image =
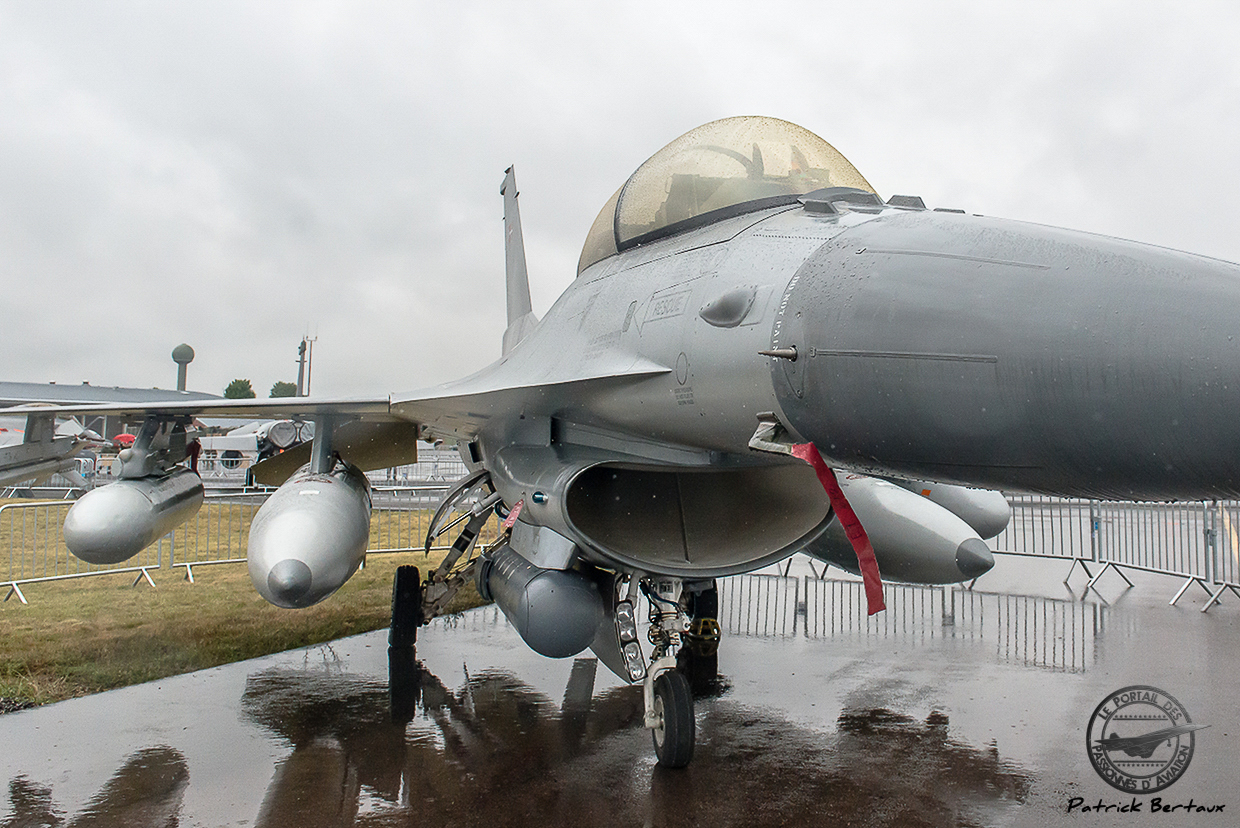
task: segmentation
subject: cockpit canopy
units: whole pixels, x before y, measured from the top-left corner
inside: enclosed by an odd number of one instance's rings
[[[792,123],[768,117],[740,116],[709,122],[674,140],[642,164],[604,206],[589,232],[579,261],[578,274],[596,262],[634,246],[735,215],[795,202],[798,196],[820,188],[843,186],[875,192],[868,182],[835,148],[814,134]]]

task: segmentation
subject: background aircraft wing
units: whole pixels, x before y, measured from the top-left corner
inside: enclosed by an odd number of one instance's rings
[[[506,366],[422,391],[377,398],[350,398],[206,399],[60,405],[55,408],[56,416],[109,415],[141,420],[148,416],[259,419],[299,419],[331,422],[333,451],[364,471],[417,462],[416,443],[419,437],[435,436],[471,439],[490,418],[528,411],[549,414],[587,401],[592,393],[620,384],[670,372],[668,367],[630,356],[621,366],[597,366],[592,370],[532,378],[518,366]],[[310,445],[305,443],[254,465],[255,481],[265,485],[279,485],[310,459]]]
[[[303,397],[235,400],[218,398],[192,400],[178,399],[100,404],[96,403],[58,405],[55,409],[56,416],[74,416],[92,414],[123,416],[139,420],[149,414],[172,416],[178,415],[199,417],[251,419],[311,419],[317,416],[333,416],[391,422],[402,419],[390,411],[388,398],[361,399],[357,398],[317,398]]]
[[[109,415],[141,421],[147,416],[229,418],[248,420],[277,419],[328,420],[331,424],[334,448],[342,457],[365,471],[416,462],[418,425],[391,412],[388,398],[359,399],[355,398],[289,398],[234,400],[211,398],[207,399],[170,399],[166,401],[73,404],[47,407],[46,411],[60,417],[88,415]],[[265,485],[279,485],[309,460],[310,446],[306,443],[254,465],[255,480]],[[27,413],[27,408],[0,409],[0,413]]]

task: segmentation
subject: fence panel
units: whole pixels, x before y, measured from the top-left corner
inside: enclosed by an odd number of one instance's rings
[[[748,574],[724,579],[719,582],[720,592],[719,620],[723,631],[729,634],[764,637],[781,637],[796,633],[801,578],[762,574]]]
[[[161,547],[170,549],[173,566],[244,561],[250,523],[267,495],[230,495],[219,497],[208,496],[196,516],[160,540]],[[380,554],[422,549],[430,520],[447,487],[438,486],[390,487],[377,489],[374,494],[367,554]],[[493,519],[483,526],[477,543],[492,543],[499,535],[499,520]],[[456,537],[449,533],[440,538],[432,549],[445,550]]]
[[[1012,509],[1012,517],[1007,529],[989,543],[998,551],[1014,554],[1084,560],[1094,560],[1096,551],[1094,501],[1023,495],[1009,495],[1008,499]]]
[[[807,576],[805,583],[806,636],[813,638],[826,638],[844,635],[914,637],[920,639],[942,637],[942,619],[950,613],[950,589],[938,586],[922,586],[884,582],[884,597],[887,610],[870,616],[862,581],[815,578]]]
[[[161,550],[167,550],[167,556],[171,566],[175,566],[237,562],[245,560],[249,528],[254,516],[265,500],[265,495],[244,496],[208,496],[195,516],[160,539],[157,543]]]
[[[996,656],[1005,662],[1075,673],[1083,672],[1094,657],[1094,641],[1101,630],[1106,608],[1077,601],[1002,594],[972,593],[968,591],[957,591],[964,622],[984,631],[988,617],[993,618],[993,634]]]
[[[1093,658],[1093,643],[1101,628],[1101,606],[1070,600],[991,593],[940,586],[885,584],[887,611],[867,617],[863,582],[805,577],[805,635],[810,638],[898,638],[909,642],[942,639],[992,643],[995,656],[1001,661],[1067,672],[1083,672]]]
[[[1098,560],[1129,568],[1206,580],[1211,577],[1210,567],[1213,512],[1210,503],[1101,503],[1097,504],[1098,524]]]
[[[67,501],[35,502],[0,504],[0,552],[4,557],[0,574],[0,586],[9,586],[9,596],[15,593],[23,600],[18,584],[76,578],[120,572],[140,572],[149,568],[159,568],[162,563],[162,550],[156,545],[149,546],[134,558],[118,564],[108,565],[88,564],[70,553],[63,541],[63,519],[73,502]]]
[[[1216,541],[1212,563],[1212,579],[1215,584],[1240,588],[1240,502],[1229,501],[1219,504],[1216,516],[1214,537]]]

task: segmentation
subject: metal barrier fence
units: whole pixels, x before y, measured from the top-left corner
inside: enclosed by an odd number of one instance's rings
[[[797,632],[798,609],[800,605],[800,578],[765,574],[753,574],[723,579],[719,582],[720,597],[719,623],[727,633],[756,637],[784,637]]]
[[[983,592],[955,587],[884,584],[887,611],[867,617],[863,583],[857,580],[839,580],[804,576],[804,635],[811,639],[874,638],[912,640],[954,640],[989,643],[998,661],[1065,672],[1083,672],[1093,659],[1093,640],[1104,628],[1107,609],[1097,604],[1070,600]]]
[[[157,544],[161,551],[166,549],[170,567],[185,567],[187,580],[194,581],[193,566],[244,562],[249,530],[253,517],[266,499],[265,495],[208,496],[195,516],[160,539]]]
[[[1072,560],[1069,577],[1078,564],[1088,576],[1087,591],[1108,571],[1115,571],[1131,586],[1131,582],[1122,570],[1131,569],[1185,578],[1170,604],[1175,604],[1194,583],[1211,596],[1202,611],[1210,609],[1228,589],[1240,597],[1240,502],[1137,503],[1092,501],[1026,496],[1008,496],[1014,515],[1007,529],[991,542],[998,552]],[[1090,569],[1091,563],[1100,567],[1096,573]]]
[[[159,541],[161,548],[167,547],[170,566],[186,568],[186,577],[192,581],[194,567],[214,564],[243,562],[250,524],[266,495],[231,495],[206,498],[203,506],[195,516]],[[426,535],[435,509],[447,490],[445,484],[406,487],[392,487],[375,489],[367,555],[393,553],[423,549]],[[499,520],[493,518],[484,527],[478,538],[480,544],[492,543],[498,536]],[[432,551],[445,551],[456,536],[449,534],[431,546]]]
[[[1240,503],[1232,502],[1220,503],[1216,521],[1213,527],[1214,551],[1212,579],[1214,583],[1235,589],[1240,588]]]
[[[8,587],[4,601],[16,595],[23,604],[27,602],[20,586],[25,584],[73,579],[91,576],[121,573],[136,573],[135,585],[144,579],[153,585],[148,570],[161,568],[163,560],[162,548],[154,545],[144,550],[136,557],[122,564],[101,566],[86,563],[69,552],[63,541],[63,519],[72,503],[63,501],[49,502],[11,503],[0,505],[0,544],[7,538],[7,547],[0,547],[0,554],[4,555],[3,577],[0,581],[0,588]]]
[[[1008,528],[990,544],[1000,552],[1072,561],[1069,577],[1079,564],[1088,576],[1087,591],[1110,569],[1132,584],[1122,570],[1137,569],[1185,579],[1171,603],[1175,603],[1195,583],[1210,595],[1204,611],[1215,605],[1228,590],[1240,597],[1240,502],[1153,504],[1121,503],[1010,495],[1013,516]],[[195,566],[244,560],[245,541],[253,515],[270,490],[246,490],[234,494],[209,496],[197,516],[124,565],[97,567],[79,561],[65,550],[59,529],[70,502],[14,503],[0,507],[0,557],[0,585],[22,598],[19,584],[136,571],[140,580],[149,569],[164,565],[183,567],[192,581]],[[375,554],[421,548],[432,513],[447,489],[446,482],[420,485],[375,487],[369,553]],[[747,634],[782,635],[796,629],[795,607],[802,598],[796,591],[775,601],[786,609],[780,621],[737,618],[728,620]],[[759,590],[753,596],[737,595],[736,606],[768,600],[763,590],[786,589],[775,582],[754,582],[732,589]],[[497,521],[490,522],[479,542],[491,542],[497,537]],[[839,594],[838,601],[852,601],[851,594]],[[804,601],[818,600],[816,595],[806,595]]]
[[[144,578],[153,585],[148,570],[167,567],[184,568],[187,579],[194,581],[194,567],[244,562],[249,526],[267,494],[208,496],[195,516],[123,564],[108,566],[89,565],[72,555],[64,544],[62,530],[64,515],[73,502],[63,501],[10,503],[0,507],[0,570],[0,588],[9,587],[6,599],[15,595],[26,604],[21,586],[29,583],[128,572],[138,573],[136,583]],[[445,485],[384,488],[375,490],[367,555],[421,550],[434,510],[447,489]],[[491,543],[498,537],[499,521],[492,518],[479,534],[478,543]],[[431,550],[445,551],[456,535],[446,534]]]
[[[1093,501],[1018,495],[1007,497],[1012,509],[1012,517],[1006,529],[990,543],[995,549],[1014,554],[1092,560],[1096,554],[1096,544],[1094,510],[1096,505]]]

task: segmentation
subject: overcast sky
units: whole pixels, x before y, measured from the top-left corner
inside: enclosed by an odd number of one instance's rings
[[[58,3],[0,2],[0,380],[174,387],[173,347],[184,340],[196,349],[189,387],[219,393],[233,377],[249,378],[263,397],[274,381],[296,379],[296,347],[303,333],[315,334],[314,395],[383,395],[455,378],[498,357],[504,319],[501,180],[506,166],[516,164],[535,311],[541,314],[572,280],[583,238],[603,202],[643,160],[673,138],[706,121],[735,114],[766,114],[797,122],[836,145],[882,194],[919,194],[931,205],[1096,231],[1240,261],[1240,8],[1234,4],[1152,3],[546,3]]]

